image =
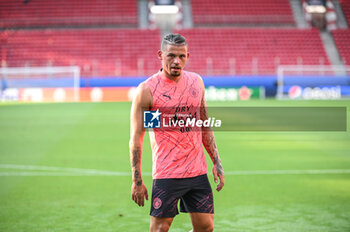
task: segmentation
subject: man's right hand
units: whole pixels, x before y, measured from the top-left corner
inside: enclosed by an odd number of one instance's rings
[[[147,189],[143,183],[139,185],[136,184],[138,183],[133,183],[131,189],[132,200],[135,201],[136,204],[143,207],[144,205],[144,199],[148,200],[148,196]]]

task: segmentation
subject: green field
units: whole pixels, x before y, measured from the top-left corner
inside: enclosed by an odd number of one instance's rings
[[[150,200],[143,209],[132,202],[130,192],[131,183],[128,147],[130,103],[64,103],[60,104],[0,104],[0,231],[5,232],[26,231],[84,231],[126,231],[139,232],[148,231]],[[350,231],[350,134],[348,125],[348,132],[215,132],[216,138],[226,175],[226,185],[220,193],[215,193],[215,231],[299,231]],[[212,103],[208,105],[217,106],[346,106],[349,120],[350,101],[282,101],[267,100],[229,103]],[[144,182],[151,193],[151,154],[148,135],[146,135],[143,158]],[[175,219],[170,231],[186,232],[192,229],[188,214],[180,214]],[[322,170],[313,174],[308,174],[309,170]],[[210,170],[213,164],[207,163]]]

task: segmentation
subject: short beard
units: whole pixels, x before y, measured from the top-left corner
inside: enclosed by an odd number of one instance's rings
[[[176,74],[172,73],[170,73],[171,76],[176,77],[180,76],[181,75],[181,71],[180,73],[177,74],[176,72]]]

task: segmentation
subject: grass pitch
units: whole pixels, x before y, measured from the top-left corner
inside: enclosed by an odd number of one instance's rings
[[[129,134],[129,119],[130,103],[66,103],[64,104],[2,104],[0,108],[0,231],[130,231],[137,232],[148,231],[150,201],[141,209],[131,200],[130,191],[131,183],[128,146]],[[350,132],[216,132],[215,134],[226,175],[226,185],[220,193],[214,193],[215,203],[215,231],[342,231],[350,231]],[[214,106],[347,106],[349,119],[350,101],[281,101],[267,100],[229,103],[208,103]],[[151,195],[151,152],[147,133],[144,142],[143,165],[144,181]],[[175,219],[170,231],[189,231],[191,227],[189,216],[181,213]],[[322,170],[316,174],[305,174],[309,170]],[[208,158],[208,167],[211,171],[212,165]],[[209,177],[214,188],[212,174]],[[297,170],[288,174],[286,170]]]

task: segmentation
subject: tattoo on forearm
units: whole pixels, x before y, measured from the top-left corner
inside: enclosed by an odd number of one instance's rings
[[[137,186],[141,186],[142,184],[141,172],[140,170],[141,150],[138,148],[131,150],[131,163],[133,172],[133,176],[134,180],[135,181]]]
[[[214,135],[212,130],[208,130],[206,131],[202,131],[202,138],[203,144],[207,151],[209,155],[212,160],[214,165],[216,166],[216,170],[218,174],[223,174],[223,169],[219,157],[217,148]]]
[[[210,131],[203,131],[202,134],[202,138],[203,144],[205,147],[213,162],[218,155],[217,147],[216,144],[214,136],[212,130],[208,130]]]
[[[220,161],[217,146],[215,140],[214,134],[212,128],[209,128],[202,130],[202,140],[203,144],[214,164],[216,168],[216,170],[218,174],[222,174],[224,173],[223,168]],[[204,95],[202,98],[201,108],[200,111],[201,119],[204,120],[208,119],[208,113],[206,105]]]
[[[216,166],[216,170],[218,174],[223,174],[223,169],[220,161],[218,156],[217,155],[214,159],[214,163]]]
[[[141,178],[140,177],[140,175],[139,170],[135,170],[134,174],[134,178],[137,179]]]
[[[136,167],[133,174],[134,178],[135,182],[136,180],[136,185],[139,186],[143,185],[142,184],[142,179],[140,174],[140,170],[137,168]]]
[[[135,170],[134,175],[136,181],[136,185],[138,186],[142,185],[142,182],[140,172],[139,170]]]
[[[132,156],[133,158],[132,163],[132,167],[136,167],[140,160],[140,158],[141,154],[140,149],[136,149],[132,151]]]

